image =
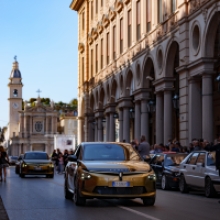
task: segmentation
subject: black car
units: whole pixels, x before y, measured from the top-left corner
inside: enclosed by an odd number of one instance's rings
[[[165,153],[156,153],[153,157],[150,162],[151,167],[153,168],[156,175],[156,184],[157,186],[161,186],[162,189],[178,188],[179,186],[179,176],[178,178],[179,165],[183,159],[188,155],[184,153],[167,152],[163,152]]]

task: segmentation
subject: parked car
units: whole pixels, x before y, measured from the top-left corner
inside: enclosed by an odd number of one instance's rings
[[[179,179],[178,175],[179,171],[179,165],[182,160],[188,155],[183,153],[167,152],[163,152],[165,153],[156,153],[153,157],[150,162],[150,164],[154,170],[154,171],[156,175],[156,182],[157,186],[159,186],[164,190],[172,188],[178,188],[179,186]]]
[[[205,192],[205,196],[208,197],[212,197],[216,195],[218,193],[220,193],[220,179],[218,171],[216,168],[215,163],[215,152],[199,151],[194,151],[189,154],[182,162],[180,165],[179,175],[180,174],[179,188],[182,193],[186,193],[187,192],[191,189],[203,190]]]
[[[148,163],[144,162],[137,152],[133,148],[130,144],[120,143],[107,143],[93,142],[89,143],[87,142],[79,145],[74,155],[68,157],[68,163],[65,170],[65,185],[64,183],[65,198],[70,199],[74,198],[75,205],[86,205],[86,199],[100,198],[142,198],[144,205],[154,206],[156,196],[155,179],[155,174],[154,172]]]
[[[21,158],[18,165],[19,169],[19,173],[20,177],[24,177],[26,175],[45,175],[48,177],[53,178],[54,176],[54,165],[50,159],[49,158],[47,153],[45,152],[36,151],[32,151],[30,152],[26,152],[23,157],[24,158]]]
[[[15,165],[18,160],[18,156],[9,156],[9,164],[11,165]]]
[[[21,154],[18,158],[17,162],[15,164],[15,173],[18,174],[19,174],[20,169],[20,165],[21,161],[23,158],[24,154]]]

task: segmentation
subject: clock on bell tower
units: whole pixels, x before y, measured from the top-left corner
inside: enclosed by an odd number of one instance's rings
[[[13,136],[13,132],[15,132],[16,135],[18,135],[19,129],[19,111],[23,110],[22,109],[22,87],[23,87],[21,74],[19,69],[19,65],[16,59],[16,55],[14,58],[15,60],[13,63],[11,74],[9,80],[10,80],[8,85],[9,89],[9,99],[8,97],[9,103],[9,134],[11,138]]]

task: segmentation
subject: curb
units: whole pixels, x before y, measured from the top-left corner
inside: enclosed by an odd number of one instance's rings
[[[3,202],[1,198],[1,195],[0,197],[0,220],[9,220],[9,218],[4,206]]]

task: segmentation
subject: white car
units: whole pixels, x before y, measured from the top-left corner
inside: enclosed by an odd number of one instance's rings
[[[182,193],[184,193],[188,192],[191,187],[193,189],[204,190],[206,197],[212,197],[220,193],[220,179],[219,172],[216,168],[215,163],[215,152],[208,152],[204,150],[205,151],[196,151],[192,152],[181,162],[179,172],[179,188]]]

